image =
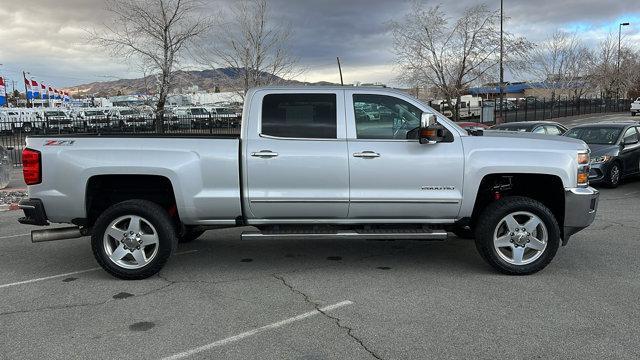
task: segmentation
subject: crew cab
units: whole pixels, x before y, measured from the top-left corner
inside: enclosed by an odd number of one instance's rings
[[[449,230],[463,237],[473,238],[481,257],[501,273],[529,274],[543,269],[573,234],[591,224],[596,214],[599,192],[588,186],[589,150],[583,140],[534,134],[497,132],[473,136],[420,101],[402,92],[384,88],[306,87],[261,87],[246,93],[240,136],[152,136],[137,134],[126,136],[30,136],[23,154],[24,174],[30,197],[19,204],[25,214],[20,223],[45,226],[51,223],[68,223],[74,226],[32,231],[32,242],[89,236],[97,262],[112,275],[124,279],[141,279],[159,272],[179,242],[191,241],[210,228],[251,226],[241,234],[243,239],[287,238],[398,239],[444,240]],[[385,116],[359,116],[358,108],[376,109]]]

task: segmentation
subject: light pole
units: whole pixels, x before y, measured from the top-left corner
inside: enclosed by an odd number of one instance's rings
[[[621,32],[622,26],[627,26],[631,24],[629,22],[619,23],[619,35],[618,42],[617,63],[617,72],[616,76],[617,80],[617,89],[616,91],[617,97],[619,100],[620,82],[620,64],[621,44]]]
[[[500,48],[499,71],[499,86],[500,108],[500,117],[501,123],[503,120],[503,99],[504,95],[503,86],[504,79],[503,56],[504,49],[503,44],[503,0],[501,0],[500,3]]]

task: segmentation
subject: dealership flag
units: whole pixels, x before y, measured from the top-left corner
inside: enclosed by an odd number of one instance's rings
[[[4,106],[5,105],[7,100],[6,97],[6,90],[3,77],[0,77],[0,106]]]
[[[46,95],[46,89],[47,89],[45,84],[42,83],[40,84],[41,88],[41,98],[44,99],[48,99],[48,97]]]
[[[40,99],[39,85],[38,85],[37,81],[33,80],[31,80],[32,94],[33,98],[36,99]]]
[[[25,84],[26,92],[26,99],[30,100],[31,99],[33,98],[33,95],[30,81],[25,78],[24,80]]]

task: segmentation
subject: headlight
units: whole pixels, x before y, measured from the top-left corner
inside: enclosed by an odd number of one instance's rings
[[[613,157],[609,155],[603,155],[605,156],[600,156],[592,158],[590,163],[593,164],[597,164],[604,163],[610,161]]]
[[[578,167],[577,172],[577,186],[588,186],[588,179],[590,168],[589,164],[590,162],[590,155],[588,151],[584,152],[579,152],[577,158]]]

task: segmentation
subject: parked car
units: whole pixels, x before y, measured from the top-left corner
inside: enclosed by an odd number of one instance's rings
[[[0,189],[3,189],[7,187],[10,181],[12,164],[9,157],[9,153],[7,149],[0,145]]]
[[[482,123],[472,122],[456,122],[457,125],[471,133],[477,134],[478,132],[486,130],[490,128],[488,125]]]
[[[213,120],[209,111],[205,107],[197,106],[191,106],[187,107],[177,107],[172,110],[176,118],[178,119],[180,128],[193,128],[210,127],[210,121]]]
[[[132,108],[111,108],[108,115],[111,126],[117,127],[121,129],[135,129],[146,130],[152,128],[155,119],[144,116],[138,109]]]
[[[36,117],[44,121],[44,124],[47,129],[51,131],[64,132],[69,132],[73,129],[73,124],[72,117],[69,111],[61,109],[46,109],[36,112]]]
[[[70,223],[74,226],[33,231],[31,241],[38,242],[90,235],[93,252],[99,264],[109,273],[122,279],[140,279],[154,275],[162,268],[179,242],[192,241],[208,229],[251,225],[240,236],[245,239],[295,238],[392,239],[445,239],[449,229],[465,236],[474,236],[481,257],[501,273],[524,275],[539,271],[552,260],[561,243],[565,244],[573,234],[591,224],[596,215],[599,192],[588,186],[589,152],[585,142],[571,138],[494,132],[473,136],[425,104],[403,92],[386,88],[304,87],[265,87],[248,90],[240,136],[182,137],[152,137],[130,134],[118,137],[30,136],[23,152],[24,176],[30,196],[19,204],[26,215],[18,221],[24,224]],[[395,113],[388,121],[355,118],[355,104],[372,104]]]
[[[82,123],[85,128],[89,129],[104,129],[110,127],[110,121],[108,116],[102,109],[98,108],[83,108],[76,111],[76,115],[77,123]]]
[[[560,135],[564,134],[567,130],[567,128],[560,124],[556,122],[546,121],[531,121],[529,122],[515,122],[505,123],[493,126],[491,130],[511,131],[520,132],[528,132],[541,134],[556,135]]]
[[[591,167],[589,175],[589,181],[594,184],[601,183],[609,187],[617,187],[622,179],[640,173],[640,125],[636,122],[602,122],[602,123],[579,125],[566,132],[565,136],[585,141],[591,150]]]
[[[4,109],[0,109],[0,132],[9,133],[14,133],[21,132],[27,134],[31,133],[38,128],[42,128],[42,122],[38,123],[36,115],[33,109],[17,108],[6,108]]]
[[[631,103],[630,110],[632,116],[634,116],[639,113],[640,113],[640,98],[639,96],[636,100]]]

